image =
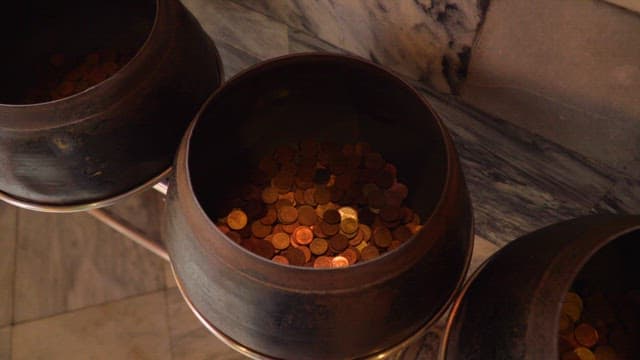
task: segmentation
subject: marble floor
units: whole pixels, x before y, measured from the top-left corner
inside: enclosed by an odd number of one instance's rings
[[[176,289],[167,264],[86,214],[60,215],[35,213],[0,203],[0,360],[46,359],[242,359],[204,329],[189,311]],[[416,87],[432,104],[451,132],[462,160],[464,174],[472,197],[477,235],[473,267],[514,238],[555,222],[591,213],[640,213],[640,180],[589,160],[560,146],[503,121],[492,118],[460,105],[455,98],[437,93],[416,82]],[[184,2],[189,6],[202,6],[195,15],[220,49],[227,78],[264,59],[293,52],[310,51],[344,52],[338,48],[305,32],[230,1],[193,1]],[[154,237],[158,237],[159,219],[163,200],[155,191],[149,191],[117,205],[115,211],[137,224]],[[442,328],[441,321],[428,335],[420,359],[434,359]],[[263,31],[254,32],[257,23]]]

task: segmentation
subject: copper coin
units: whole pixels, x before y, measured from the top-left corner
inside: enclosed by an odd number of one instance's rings
[[[606,345],[601,345],[596,348],[594,354],[596,359],[599,360],[615,360],[619,358],[616,352],[613,347]]]
[[[331,268],[338,268],[347,267],[349,266],[349,262],[348,259],[342,256],[335,256],[335,257],[331,259]]]
[[[284,255],[288,260],[291,265],[300,266],[304,265],[305,261],[305,256],[303,251],[298,248],[292,247],[291,247],[285,251]]]
[[[413,234],[407,226],[403,225],[399,226],[392,231],[392,235],[393,239],[398,241],[400,242],[404,242],[410,239]]]
[[[598,340],[598,333],[596,329],[590,325],[586,323],[580,323],[574,330],[574,336],[577,341],[582,345],[589,348],[597,344]]]
[[[331,201],[337,203],[341,201],[345,193],[345,191],[335,186],[330,188],[331,197]]]
[[[296,208],[292,206],[288,205],[284,206],[283,206],[278,209],[278,220],[283,224],[289,224],[293,223],[297,220],[298,216],[298,212]]]
[[[331,194],[327,187],[321,186],[319,186],[315,188],[314,198],[317,204],[324,204],[328,203],[331,199]]]
[[[349,240],[349,245],[351,246],[355,246],[359,245],[363,240],[364,242],[364,233],[362,229],[360,228],[358,228],[356,235]]]
[[[370,152],[364,156],[364,163],[365,167],[371,169],[380,170],[384,168],[386,162],[384,160],[382,156],[378,153]]]
[[[282,226],[282,230],[287,233],[292,234],[297,227],[301,225],[296,221],[296,222],[289,224],[283,224]]]
[[[261,223],[265,225],[273,225],[277,220],[277,212],[275,208],[268,208],[266,214],[260,220]]]
[[[336,176],[335,181],[335,188],[339,189],[346,190],[350,188],[354,180],[354,176],[350,173],[348,171],[344,173]]]
[[[357,142],[355,146],[355,153],[360,156],[364,156],[371,152],[371,148],[369,144],[365,142]]]
[[[340,234],[336,234],[329,238],[329,245],[331,249],[332,250],[336,252],[340,252],[345,250],[348,246],[349,245],[348,240],[344,235]]]
[[[305,204],[312,206],[316,206],[318,204],[317,203],[315,199],[315,188],[311,188],[304,190],[304,200]]]
[[[270,234],[272,231],[272,227],[269,225],[265,225],[260,221],[254,221],[251,226],[251,231],[253,235],[254,236],[258,238],[263,238]]]
[[[304,194],[304,190],[302,189],[297,188],[294,194],[294,197],[296,204],[300,205],[304,205],[305,203]]]
[[[408,195],[408,189],[406,185],[402,183],[398,182],[395,182],[389,189],[389,191],[396,193],[404,200]]]
[[[298,226],[293,232],[292,236],[292,240],[296,243],[300,245],[306,245],[310,244],[313,240],[314,239],[314,235],[312,231],[309,227],[305,226]]]
[[[322,230],[320,221],[312,226],[312,231],[313,231],[315,236],[319,238],[324,238],[327,236]]]
[[[386,200],[385,196],[384,191],[380,190],[376,190],[371,192],[367,198],[369,206],[374,209],[380,209],[384,208],[386,204]]]
[[[281,145],[275,150],[274,157],[277,161],[282,162],[288,162],[292,161],[295,155],[295,151],[292,147],[285,145]]]
[[[364,224],[359,224],[359,231],[362,231],[363,235],[363,241],[369,241],[371,237],[372,233],[371,229],[368,225]]]
[[[261,198],[263,202],[267,204],[271,204],[275,203],[278,199],[279,194],[277,189],[273,187],[270,186],[263,189],[261,194]]]
[[[272,179],[272,186],[275,187],[278,192],[278,193],[282,194],[290,191],[291,188],[293,184],[294,179],[292,175],[287,174],[279,173]]]
[[[272,261],[285,265],[289,265],[289,261],[286,257],[279,255],[277,255],[272,258]]]
[[[272,238],[271,241],[275,249],[282,250],[287,249],[290,245],[290,238],[289,234],[282,232],[277,232],[279,233],[274,233]]]
[[[241,234],[235,231],[231,231],[226,234],[232,241],[233,241],[238,244],[241,244],[243,238]]]
[[[375,180],[376,185],[377,185],[382,189],[389,189],[393,184],[395,180],[395,178],[393,174],[387,171],[383,170],[383,171],[379,172],[376,177]]]
[[[389,229],[385,227],[379,227],[374,229],[372,236],[376,245],[382,248],[386,248],[390,245],[393,238],[391,233]]]
[[[375,215],[369,208],[362,208],[358,213],[358,218],[360,223],[363,224],[369,225],[369,226],[373,224],[376,217],[376,213]]]
[[[327,241],[325,239],[319,238],[315,238],[311,243],[309,246],[311,253],[318,256],[324,254],[327,250],[329,245]]]
[[[389,251],[391,251],[401,246],[402,244],[402,242],[397,240],[393,240],[390,244],[388,248],[386,249]]]
[[[311,260],[311,256],[312,256],[311,252],[309,248],[305,246],[301,246],[297,248],[299,249],[304,253],[305,259],[305,263],[309,262]]]
[[[250,247],[251,251],[260,256],[270,259],[274,256],[275,252],[273,245],[269,242],[262,239],[250,239]]]
[[[563,354],[561,359],[564,360],[596,360],[596,358],[594,354],[587,348],[583,347],[578,347],[569,352],[567,352]]]
[[[331,224],[336,224],[340,223],[341,217],[340,212],[339,214],[338,210],[332,209],[328,209],[330,210],[325,211],[323,215],[323,219],[326,223]]]
[[[242,209],[246,214],[246,216],[250,219],[255,219],[264,215],[264,204],[260,201],[256,199],[251,199],[246,202]]]
[[[320,223],[321,230],[326,236],[330,236],[334,235],[338,233],[340,228],[338,224],[329,224],[324,221]]]
[[[313,266],[315,268],[331,268],[332,262],[332,258],[331,258],[327,256],[319,256],[319,257],[315,259]]]
[[[239,230],[243,228],[247,225],[248,219],[247,215],[243,211],[239,209],[234,209],[228,214],[227,219],[227,224],[231,229],[235,230]]]
[[[396,207],[400,208],[402,204],[403,199],[398,193],[390,191],[391,190],[385,190],[384,193],[385,197],[385,201],[388,207],[389,206]]]
[[[347,259],[350,265],[352,265],[356,263],[358,259],[358,255],[356,251],[353,248],[349,248],[345,250],[339,255]]]
[[[363,261],[367,261],[376,258],[381,255],[380,254],[378,248],[372,245],[368,245],[361,250],[361,256]]]
[[[403,224],[407,224],[413,221],[414,217],[414,214],[412,210],[407,207],[402,207],[403,217],[402,222]]]
[[[307,179],[299,177],[296,177],[295,181],[295,185],[297,189],[301,189],[302,190],[312,188],[314,185],[312,179]]]
[[[226,225],[224,224],[218,224],[216,225],[222,233],[227,234],[232,230]]]
[[[363,185],[361,189],[362,193],[367,197],[373,192],[375,191],[379,191],[380,189],[376,184],[372,183],[367,183]]]
[[[315,211],[315,209],[308,205],[304,205],[299,207],[298,208],[298,220],[300,224],[310,226],[316,223],[317,219],[317,215]]]

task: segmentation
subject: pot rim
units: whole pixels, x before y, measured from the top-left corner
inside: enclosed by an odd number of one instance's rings
[[[167,9],[167,5],[166,0],[154,0],[155,6],[154,19],[151,27],[143,42],[138,48],[133,56],[114,74],[108,78],[79,92],[73,94],[59,99],[42,102],[25,104],[9,104],[0,102],[0,110],[5,109],[9,110],[20,109],[26,109],[40,110],[60,104],[69,102],[93,93],[97,90],[111,85],[121,77],[130,73],[134,67],[143,61],[142,54],[149,48],[152,41],[155,41],[158,31],[158,25],[161,16]],[[84,120],[84,118],[78,119],[67,119],[61,120],[50,126],[43,127],[39,129],[46,129],[66,126]],[[7,124],[0,116],[0,127],[5,130],[21,130],[25,127],[14,124]]]
[[[448,347],[449,338],[452,332],[452,328],[459,314],[461,305],[471,287],[487,266],[498,258],[505,248],[513,246],[520,238],[520,236],[502,247],[483,262],[474,272],[465,283],[454,301],[443,332],[437,357],[438,360],[446,360]],[[571,269],[570,275],[572,280],[565,286],[564,293],[568,292],[573,282],[580,273],[586,264],[603,248],[620,238],[631,233],[640,231],[640,221],[635,224],[627,224],[617,225],[622,227],[606,236],[604,240],[600,242],[589,251],[579,263],[578,267]],[[522,236],[527,236],[550,227],[567,224],[577,220],[591,217],[594,218],[623,218],[628,217],[640,220],[640,216],[624,215],[598,214],[600,215],[589,215],[553,224]],[[554,313],[556,318],[560,318],[561,309],[561,305],[559,305]],[[522,338],[526,339],[526,335]],[[555,332],[558,332],[556,327]]]
[[[455,160],[452,155],[456,153],[453,143],[448,138],[448,133],[440,117],[422,95],[406,81],[385,68],[359,56],[320,52],[303,52],[276,57],[256,64],[238,73],[215,90],[203,104],[191,123],[184,136],[177,153],[175,171],[176,176],[184,176],[184,186],[188,187],[190,199],[202,219],[197,221],[192,217],[187,217],[187,221],[196,229],[195,222],[201,222],[209,231],[227,239],[230,244],[244,253],[257,259],[266,266],[276,269],[285,269],[290,272],[310,273],[308,272],[327,273],[338,271],[342,273],[349,272],[366,271],[381,261],[398,256],[401,252],[395,251],[372,260],[340,269],[322,269],[287,266],[273,262],[252,253],[232,241],[220,231],[203,209],[193,190],[189,165],[189,155],[193,133],[202,116],[207,110],[210,104],[218,95],[234,85],[237,80],[262,69],[285,64],[292,61],[308,59],[329,59],[355,62],[361,65],[371,67],[392,78],[411,92],[414,97],[432,114],[439,130],[439,135],[443,140],[446,162],[445,178],[439,198],[434,209],[423,222],[425,229],[432,220],[438,209],[442,209],[445,198],[446,190],[450,185],[452,175],[455,170]],[[405,261],[404,265],[396,268],[386,276],[378,278],[372,285],[385,281],[404,271],[414,263]],[[472,247],[470,245],[463,274],[466,273],[471,257]],[[412,242],[411,240],[401,245],[397,250]],[[263,280],[250,276],[252,280],[262,282]],[[473,244],[473,226],[471,232],[471,245]],[[465,279],[462,275],[458,285]],[[235,267],[230,264],[225,261],[226,266]],[[178,192],[181,186],[177,184]],[[181,202],[186,200],[177,200]]]

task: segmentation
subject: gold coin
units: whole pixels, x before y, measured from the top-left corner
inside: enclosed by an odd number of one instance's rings
[[[274,234],[273,235],[272,240],[271,240],[274,247],[275,248],[279,250],[283,250],[289,247],[290,243],[290,238],[289,234],[283,232],[279,232]]]
[[[349,260],[343,256],[336,256],[332,259],[331,260],[331,267],[333,268],[337,268],[348,267],[349,265]]]
[[[562,313],[566,314],[570,317],[573,322],[577,322],[580,320],[581,314],[581,309],[577,303],[571,302],[563,302],[562,307]]]
[[[318,256],[322,255],[327,251],[328,247],[328,243],[325,239],[319,238],[315,238],[311,243],[309,246],[310,250],[313,254]]]
[[[262,191],[261,196],[261,198],[263,202],[267,204],[271,204],[275,203],[278,199],[279,194],[277,189],[273,187],[267,187]]]
[[[358,218],[358,214],[356,210],[351,207],[345,207],[339,207],[338,211],[340,215],[340,219],[343,220],[348,218],[351,219],[356,219]]]
[[[247,225],[248,219],[246,214],[242,210],[238,209],[234,209],[228,214],[227,219],[227,224],[231,229],[235,230],[239,230],[243,228]]]
[[[564,300],[562,301],[565,303],[572,303],[577,304],[581,312],[583,309],[583,303],[582,299],[577,293],[573,292],[568,292],[565,296]]]
[[[358,224],[359,226],[357,219],[351,218],[346,218],[341,221],[340,225],[340,229],[346,234],[353,234],[355,235],[358,230]]]
[[[356,246],[356,248],[362,255],[362,251],[368,246],[369,246],[368,242],[364,241],[362,242]]]

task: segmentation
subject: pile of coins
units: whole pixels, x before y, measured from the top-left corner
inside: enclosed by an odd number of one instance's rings
[[[260,161],[259,168],[251,177],[251,184],[246,185],[240,192],[230,198],[227,216],[216,221],[220,230],[231,239],[254,253],[281,264],[319,268],[340,268],[373,259],[400,246],[421,229],[420,216],[403,204],[408,194],[408,187],[397,180],[397,169],[365,143],[340,145],[306,140],[296,147],[282,146]]]
[[[623,296],[613,297],[606,297],[600,292],[596,292],[584,298],[574,292],[569,292],[564,299],[562,306],[562,312],[559,322],[559,359],[564,360],[597,360],[636,359],[640,358],[640,347],[638,343],[640,339],[640,291],[631,291]]]
[[[25,98],[25,102],[30,103],[42,102],[55,100],[67,97],[84,90],[105,80],[115,74],[131,57],[112,50],[103,50],[105,51],[95,52],[86,55],[80,63],[74,59],[70,59],[62,53],[55,54],[50,57],[48,67],[50,68],[47,72],[49,77],[36,86],[29,89],[26,94]]]

